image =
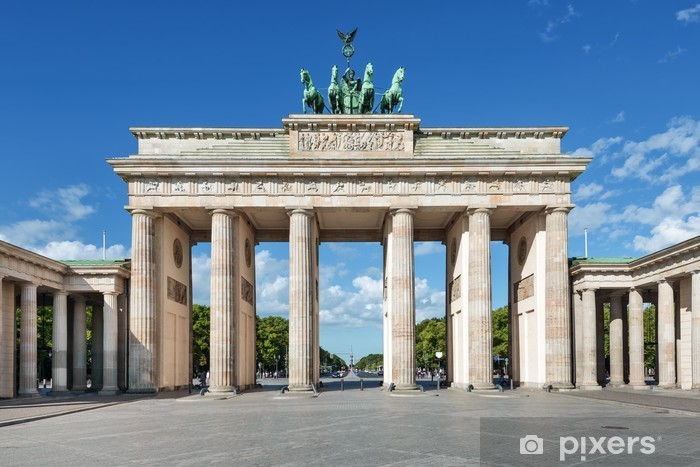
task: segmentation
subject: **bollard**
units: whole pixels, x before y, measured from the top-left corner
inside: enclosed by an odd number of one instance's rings
[[[341,387],[341,391],[344,391],[344,379],[341,378],[340,383]]]
[[[363,388],[363,379],[360,379],[360,389],[361,391],[365,390]]]
[[[510,390],[513,390],[514,389],[513,385],[513,381],[511,377],[510,382]]]

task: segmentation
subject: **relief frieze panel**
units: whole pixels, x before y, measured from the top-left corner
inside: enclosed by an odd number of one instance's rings
[[[405,140],[403,132],[386,131],[382,132],[345,132],[323,131],[304,131],[298,133],[298,145],[297,147],[299,151],[321,152],[340,151],[404,151],[406,146]]]
[[[519,302],[528,298],[532,297],[534,294],[534,275],[530,275],[515,283],[513,287],[514,287],[514,292],[515,302]]]
[[[183,305],[187,305],[187,286],[176,280],[170,277],[167,277],[167,298],[175,302]]]

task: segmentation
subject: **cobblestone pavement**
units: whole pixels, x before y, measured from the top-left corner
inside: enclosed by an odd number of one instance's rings
[[[656,405],[645,407],[570,395],[523,390],[481,393],[446,390],[387,395],[372,381],[359,390],[359,381],[349,379],[341,392],[339,381],[330,381],[318,397],[282,394],[277,390],[262,390],[226,398],[167,392],[151,398],[126,395],[110,397],[84,396],[0,401],[0,447],[2,465],[179,465],[206,464],[239,465],[461,465],[539,465],[545,464],[544,457],[521,455],[517,446],[524,436],[540,433],[546,451],[554,449],[558,438],[569,430],[577,436],[603,429],[631,436],[652,429],[659,441],[656,452],[643,460],[660,465],[700,465],[700,424],[695,412],[659,410],[671,398],[698,405],[700,398],[696,392],[683,397],[653,394]],[[625,465],[624,459],[601,457],[600,460]],[[285,383],[281,379],[266,387],[276,389]],[[595,397],[608,393],[619,396],[612,391],[598,391]],[[492,461],[492,453],[505,455]]]

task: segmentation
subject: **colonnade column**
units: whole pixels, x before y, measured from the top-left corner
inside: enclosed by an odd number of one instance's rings
[[[597,357],[596,326],[596,289],[590,288],[582,290],[583,314],[583,364],[581,389],[591,390],[592,389],[602,389],[597,380]]]
[[[610,297],[610,324],[609,329],[610,375],[610,384],[612,387],[624,385],[623,363],[623,343],[622,298],[619,294],[615,294]]]
[[[15,325],[15,308],[14,285],[5,280],[4,276],[0,275],[0,375],[4,375],[0,379],[0,398],[10,398],[15,396],[15,348],[16,344]]]
[[[32,283],[22,284],[21,293],[20,342],[20,360],[19,377],[20,377],[18,394],[21,396],[31,396],[38,395],[37,384],[37,285]]]
[[[477,208],[466,211],[469,217],[468,302],[469,342],[469,375],[473,388],[477,390],[494,389],[493,381],[491,295],[490,244],[490,217],[491,209],[485,208]]]
[[[235,238],[234,225],[234,220],[237,214],[231,210],[217,209],[212,212],[211,263],[211,287],[210,298],[211,302],[210,361],[210,392],[230,392],[234,391],[235,363],[234,320],[235,309],[234,290],[235,278],[234,274],[237,242]]]
[[[692,389],[700,389],[700,270],[692,272],[691,281],[691,349],[692,374]]]
[[[104,293],[103,318],[103,342],[102,349],[103,375],[102,388],[99,394],[116,394],[118,391],[118,351],[117,347],[118,335],[118,305],[117,301],[118,295],[116,292]]]
[[[86,310],[86,302],[84,298],[80,297],[74,298],[73,317],[73,385],[71,389],[74,391],[83,391],[87,389],[86,383],[87,379],[86,369],[87,357]]]
[[[155,212],[143,210],[133,210],[132,215],[132,244],[131,297],[129,321],[129,365],[128,392],[137,393],[148,393],[156,391],[156,301],[155,242]]]
[[[571,378],[572,371],[570,311],[569,300],[568,243],[568,213],[572,207],[554,207],[546,209],[546,240],[545,291],[545,349],[546,383],[560,389],[573,389]]]
[[[67,323],[67,300],[68,294],[64,291],[59,291],[53,295],[53,323],[52,346],[52,392],[64,392],[68,390],[67,383],[68,345],[67,336],[68,332]]]
[[[629,386],[638,389],[646,388],[644,372],[644,347],[643,324],[643,300],[640,290],[632,287],[629,292],[629,312],[628,316],[629,328],[629,365],[630,369],[629,382]]]
[[[91,369],[90,373],[91,389],[96,389],[101,390],[103,385],[103,368],[104,360],[103,356],[104,346],[104,334],[103,311],[103,305],[93,304],[92,309],[92,320]]]
[[[659,387],[675,387],[676,383],[676,360],[675,325],[675,309],[672,284],[665,280],[661,280],[658,284],[658,307],[657,311],[658,333],[658,355],[659,367],[658,371],[659,383]]]
[[[391,212],[392,217],[391,230],[391,275],[389,279],[392,287],[391,302],[391,310],[393,314],[391,334],[392,342],[392,379],[396,390],[414,390],[418,388],[416,383],[415,340],[415,275],[413,235],[413,225],[414,213],[412,209],[401,208]]]
[[[312,210],[304,209],[295,209],[289,212],[290,220],[289,256],[290,266],[290,279],[289,288],[290,292],[289,333],[289,391],[310,391],[316,379],[314,366],[316,338],[316,326],[314,310],[314,285],[313,240],[312,223],[314,219],[314,214]]]

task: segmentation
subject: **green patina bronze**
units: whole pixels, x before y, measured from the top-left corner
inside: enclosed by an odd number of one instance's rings
[[[401,112],[403,101],[401,84],[404,78],[404,74],[405,70],[404,67],[400,67],[395,73],[393,77],[391,87],[382,96],[380,103],[380,113],[394,113],[394,107],[398,104],[397,114]]]
[[[325,106],[323,98],[320,92],[315,87],[308,71],[302,67],[300,74],[302,83],[304,84],[305,88],[302,101],[302,107],[303,113],[307,113],[306,106],[310,107],[315,114],[322,114]]]
[[[346,33],[337,30],[338,35],[344,43],[342,51],[347,60],[348,65],[339,82],[338,68],[335,64],[331,70],[331,78],[327,93],[329,112],[333,114],[362,114],[373,113],[375,92],[373,81],[374,68],[371,62],[366,65],[364,76],[364,81],[355,78],[355,72],[350,66],[350,58],[354,53],[354,49],[351,43],[354,39],[357,32],[357,27],[352,32]],[[401,112],[403,101],[401,83],[404,78],[404,67],[400,67],[393,76],[391,88],[383,94],[379,105],[381,113],[394,113],[394,108],[398,105],[397,113]],[[308,70],[301,68],[301,81],[305,86],[302,103],[303,114],[307,112],[307,106],[312,109],[314,113],[321,114],[326,106],[320,92],[314,86]]]

